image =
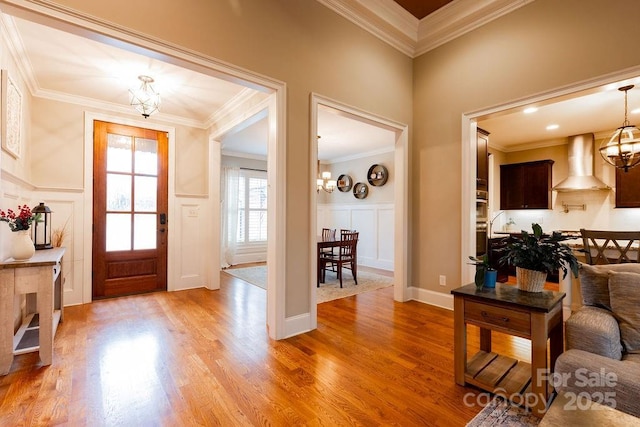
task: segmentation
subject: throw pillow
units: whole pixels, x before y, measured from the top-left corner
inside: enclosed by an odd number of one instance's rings
[[[634,263],[615,264],[597,265],[590,265],[581,263],[579,272],[580,288],[584,305],[593,306],[604,308],[611,310],[608,285],[609,281],[608,271],[621,272],[627,272],[640,273],[640,263]]]
[[[611,307],[614,315],[618,321],[620,328],[621,339],[627,353],[640,353],[640,310],[637,308],[640,307],[640,274],[627,272],[615,272],[611,271],[609,274],[609,286]]]

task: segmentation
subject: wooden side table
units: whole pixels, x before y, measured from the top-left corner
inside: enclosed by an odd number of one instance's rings
[[[30,260],[17,262],[11,259],[0,263],[0,375],[6,375],[10,370],[14,355],[37,351],[43,364],[48,365],[52,364],[53,340],[59,322],[63,321],[64,297],[61,263],[65,251],[64,247],[44,250],[38,250]],[[26,294],[26,314],[18,331],[14,335],[14,305],[15,295]]]
[[[485,289],[478,291],[473,283],[450,291],[454,296],[454,365],[456,384],[463,385],[470,384],[493,393],[499,393],[519,404],[526,404],[536,416],[542,417],[552,392],[552,387],[548,379],[554,368],[556,359],[563,351],[563,331],[562,300],[566,295],[561,292],[545,291],[538,293],[532,293],[521,291],[514,286],[498,283],[495,289]],[[531,340],[531,364],[491,352],[491,330],[529,339]],[[480,351],[467,362],[467,323],[480,327]],[[547,352],[547,339],[551,341]]]

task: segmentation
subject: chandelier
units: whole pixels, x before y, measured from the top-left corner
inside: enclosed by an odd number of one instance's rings
[[[336,180],[331,180],[331,173],[328,171],[323,171],[320,178],[317,179],[317,192],[319,193],[321,189],[328,193],[332,193],[337,185]]]
[[[130,97],[130,103],[137,111],[141,113],[143,117],[147,118],[151,115],[159,111],[160,97],[158,93],[154,91],[153,87],[151,85],[155,80],[149,76],[141,75],[137,77],[142,83],[138,89],[129,89]]]
[[[606,162],[614,166],[628,172],[629,168],[636,166],[640,161],[640,130],[635,126],[630,124],[627,117],[628,112],[627,103],[627,92],[634,87],[634,84],[618,88],[619,91],[624,91],[625,95],[625,112],[623,125],[615,131],[608,141],[604,140],[599,149],[600,153]]]

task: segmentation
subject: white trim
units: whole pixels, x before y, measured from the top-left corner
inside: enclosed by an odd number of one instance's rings
[[[94,128],[93,124],[95,120],[167,132],[168,136],[168,207],[169,223],[173,222],[171,216],[174,212],[176,198],[173,192],[175,188],[175,140],[176,132],[174,127],[163,125],[149,121],[136,120],[100,113],[86,111],[84,115],[84,173],[83,246],[83,294],[82,303],[88,303],[92,302],[92,283],[93,213],[93,162]],[[168,234],[167,273],[167,291],[173,291],[178,280],[175,274],[179,269],[172,263],[175,259],[176,235],[169,230]]]
[[[414,58],[436,48],[481,26],[513,11],[535,0],[455,0],[424,18],[420,20],[414,17],[392,0],[317,0],[317,1],[390,45],[408,56]]]
[[[409,221],[408,190],[408,126],[320,95],[315,93],[311,93],[310,142],[310,163],[309,190],[312,195],[310,210],[310,229],[309,238],[310,244],[309,265],[311,266],[309,280],[311,325],[313,329],[317,327],[316,273],[317,269],[316,249],[317,229],[317,210],[318,206],[316,189],[317,163],[317,126],[318,106],[323,105],[366,120],[375,125],[395,132],[396,136],[394,155],[395,170],[394,191],[394,297],[395,301],[406,301],[411,297],[408,289],[409,269],[409,257],[410,238],[408,230]]]
[[[408,289],[411,294],[411,299],[415,301],[424,303],[449,310],[453,310],[453,297],[452,295],[425,289],[416,287],[412,287]]]
[[[299,334],[309,332],[317,327],[311,325],[312,322],[311,313],[305,313],[303,314],[289,317],[285,319],[284,338],[288,338]]]
[[[205,263],[208,270],[204,272],[208,284],[207,289],[214,290],[220,289],[221,251],[221,223],[222,219],[221,204],[221,192],[219,183],[221,175],[221,142],[211,135],[209,137],[209,175],[208,179],[210,196],[209,201],[209,206],[211,213],[211,221],[209,221],[211,241],[210,249],[211,257],[209,261]]]

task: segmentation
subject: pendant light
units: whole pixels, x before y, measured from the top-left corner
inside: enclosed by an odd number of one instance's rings
[[[130,97],[130,103],[137,111],[141,113],[144,118],[148,118],[150,115],[159,111],[160,99],[159,94],[155,91],[151,85],[155,80],[149,76],[141,75],[137,77],[142,83],[138,89],[129,89]]]
[[[627,172],[631,168],[640,163],[640,130],[635,126],[630,124],[628,120],[627,93],[635,85],[629,85],[618,88],[619,91],[624,91],[625,96],[624,124],[615,131],[608,141],[604,140],[599,149],[600,153],[604,160],[610,164]]]

